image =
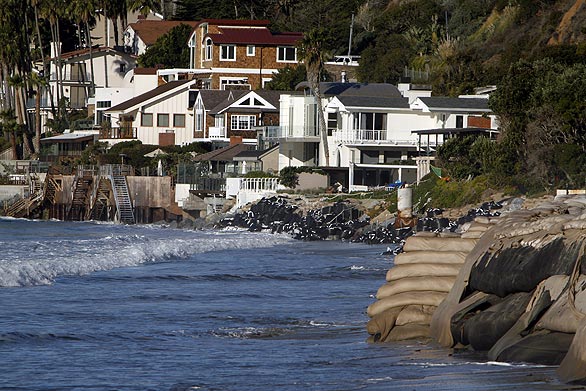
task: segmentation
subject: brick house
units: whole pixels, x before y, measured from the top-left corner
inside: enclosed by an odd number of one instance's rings
[[[295,32],[272,33],[268,28],[269,20],[222,20],[206,19],[201,21],[196,25],[188,43],[190,50],[190,68],[195,71],[195,77],[199,79],[203,89],[261,89],[279,69],[298,64],[296,44],[303,38],[303,33]]]

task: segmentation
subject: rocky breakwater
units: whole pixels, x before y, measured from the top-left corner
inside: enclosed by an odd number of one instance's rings
[[[330,239],[369,243],[401,243],[411,232],[411,228],[397,229],[393,228],[391,222],[386,222],[382,225],[373,226],[367,213],[368,208],[359,201],[349,200],[333,202],[317,199],[309,200],[305,198],[291,198],[282,196],[276,197],[264,198],[229,217],[223,219],[218,223],[219,227],[235,227],[244,228],[250,231],[270,231],[274,233],[286,233],[291,235],[296,239],[309,241]]]
[[[507,361],[522,361],[559,366],[558,373],[562,380],[569,382],[586,382],[586,264],[584,260],[586,245],[586,196],[563,196],[529,210],[517,210],[497,218],[489,218],[486,230],[466,257],[452,288],[432,316],[430,336],[446,347],[465,346],[480,351],[486,351],[490,360]]]
[[[429,337],[431,319],[437,307],[448,295],[467,256],[473,249],[482,233],[490,227],[490,218],[477,216],[475,221],[467,223],[460,227],[460,233],[454,233],[448,229],[439,233],[423,231],[406,239],[402,252],[395,256],[393,265],[386,274],[386,283],[379,288],[376,295],[377,301],[368,307],[367,314],[371,318],[367,325],[367,330],[370,334],[369,342],[385,342],[416,338]],[[450,224],[446,223],[444,227],[448,228]]]

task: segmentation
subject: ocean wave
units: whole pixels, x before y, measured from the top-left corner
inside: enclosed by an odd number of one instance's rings
[[[136,266],[146,263],[185,259],[195,254],[217,251],[270,247],[291,242],[290,238],[282,235],[239,233],[202,232],[161,229],[134,227],[125,231],[118,227],[111,227],[118,232],[108,232],[102,227],[96,227],[100,232],[81,232],[78,238],[71,234],[40,240],[25,242],[0,241],[3,251],[0,257],[0,287],[16,287],[52,284],[59,276],[79,276],[98,271],[110,270],[115,268]],[[231,278],[228,276],[219,276],[218,279]],[[175,275],[169,278],[180,278]]]

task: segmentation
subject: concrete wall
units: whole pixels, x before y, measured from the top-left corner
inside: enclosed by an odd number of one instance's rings
[[[300,173],[298,177],[299,177],[299,183],[296,188],[296,190],[303,190],[321,188],[326,188],[328,185],[328,176],[319,174],[311,173]]]
[[[17,195],[24,198],[28,193],[28,186],[20,185],[0,185],[0,201],[8,200]]]

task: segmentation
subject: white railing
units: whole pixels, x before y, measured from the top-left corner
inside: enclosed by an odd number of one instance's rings
[[[353,129],[351,130],[339,130],[333,132],[334,139],[336,142],[349,143],[360,143],[381,142],[387,142],[387,130],[377,130]]]
[[[215,127],[209,127],[209,138],[225,138],[226,136],[226,127],[217,127],[213,126]]]
[[[279,184],[278,178],[243,178],[240,183],[240,191],[247,192],[257,193],[272,192],[276,192]]]

